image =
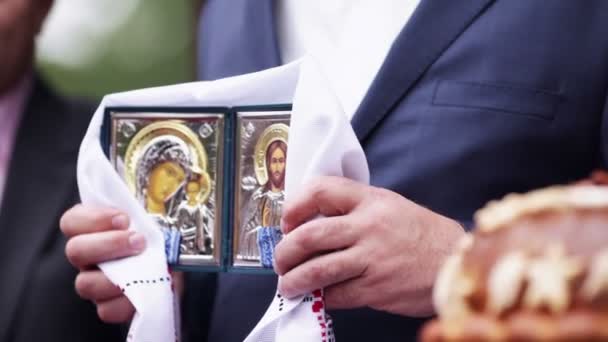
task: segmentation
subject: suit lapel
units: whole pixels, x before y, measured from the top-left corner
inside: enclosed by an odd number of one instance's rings
[[[10,168],[3,205],[0,211],[0,270],[3,280],[0,284],[0,333],[0,340],[5,340],[3,334],[9,330],[11,320],[16,312],[22,291],[26,289],[29,270],[41,255],[46,243],[57,235],[58,219],[69,196],[73,195],[74,172],[75,166],[73,158],[65,148],[77,148],[77,146],[67,147],[61,135],[69,132],[63,127],[67,124],[62,106],[39,82],[35,82],[35,86],[17,135]]]
[[[491,4],[493,0],[442,1],[438,0],[422,0],[409,21],[396,39],[386,59],[354,116],[352,122],[355,131],[360,141],[364,140],[373,129],[391,110],[449,45],[475,20],[477,16]]]

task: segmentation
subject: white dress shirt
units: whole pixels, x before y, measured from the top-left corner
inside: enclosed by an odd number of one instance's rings
[[[388,53],[396,37],[412,15],[420,0],[280,0],[276,6],[278,40],[283,63],[291,62],[307,53],[315,57],[324,70],[329,82],[340,99],[346,113],[351,118],[370,86]]]

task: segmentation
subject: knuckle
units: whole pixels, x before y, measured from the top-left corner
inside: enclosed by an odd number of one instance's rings
[[[375,187],[368,187],[367,190],[368,194],[367,194],[370,199],[374,202],[376,203],[384,201],[386,201],[392,194],[393,193],[388,190],[383,188]]]
[[[309,276],[308,278],[315,284],[317,284],[322,283],[326,275],[326,269],[321,265],[316,263],[316,264],[311,265],[308,274],[309,272]]]
[[[324,275],[327,281],[338,281],[342,270],[343,269],[341,263],[335,262],[334,263],[330,263],[324,267]]]
[[[75,280],[75,288],[78,294],[82,297],[90,297],[91,291],[92,293],[93,284],[87,274],[81,272],[77,276]]]
[[[373,188],[370,191],[370,198],[373,202],[369,208],[369,212],[373,212],[373,215],[367,215],[361,218],[368,228],[376,230],[391,227],[397,223],[402,224],[409,219],[408,210],[407,206],[399,205],[396,201],[395,194],[385,189]],[[401,222],[396,222],[396,218],[400,218]]]
[[[313,233],[315,229],[304,229],[306,230],[296,231],[299,234],[294,234],[293,237],[294,243],[298,248],[299,249],[304,250],[308,250],[313,244],[314,246],[315,236],[314,237],[312,233]]]
[[[111,237],[109,239],[110,246],[112,246],[114,251],[124,250],[128,250],[129,247],[128,242],[128,232],[118,231],[117,232],[113,232]]]
[[[309,186],[310,186],[310,193],[313,199],[317,201],[318,201],[324,198],[326,194],[327,190],[327,189],[324,178],[319,177],[312,180]]]
[[[307,234],[309,238],[307,242],[311,244],[319,244],[319,242],[328,237],[331,236],[335,229],[338,228],[339,230],[339,220],[333,219],[334,220],[324,219],[317,219],[319,220],[312,221]]]
[[[73,265],[78,267],[82,262],[83,261],[80,248],[77,241],[73,238],[66,243],[65,252],[67,258],[70,262]]]
[[[132,315],[134,310],[129,301],[124,296],[117,299],[107,302],[97,304],[97,313],[99,317],[103,322],[110,323],[123,323],[129,320]]]
[[[328,241],[339,240],[341,236],[339,236],[340,232],[336,230],[339,229],[339,219],[326,219],[319,219],[309,222],[305,230],[301,231],[300,244],[301,248],[307,250],[315,250],[322,248],[328,244],[336,244]]]
[[[92,208],[87,211],[88,220],[90,220],[90,223],[92,227],[98,227],[103,224],[105,220],[109,220],[110,216],[107,210],[99,209],[94,209]]]
[[[371,209],[370,207],[370,211],[365,211],[354,213],[348,219],[339,229],[341,229],[353,236],[355,241],[366,240],[374,236],[372,233],[376,228],[378,224],[379,218],[383,211],[382,208],[376,209]]]
[[[115,320],[109,307],[109,305],[105,304],[98,304],[97,307],[97,312],[98,316],[103,322],[108,323],[113,323]]]
[[[319,228],[317,233],[321,234],[320,238],[339,238],[343,236],[352,234],[353,227],[357,226],[359,222],[353,221],[351,217],[346,218],[340,217],[332,218],[331,225],[325,225]]]
[[[77,204],[64,213],[61,217],[59,222],[60,228],[64,234],[68,235],[69,236],[72,234],[74,222],[73,218],[74,214],[75,211],[78,210],[81,205]]]
[[[282,244],[278,244],[275,248],[274,263],[274,268],[276,272],[280,275],[282,275],[286,272],[287,266],[285,258],[285,254],[283,250]]]

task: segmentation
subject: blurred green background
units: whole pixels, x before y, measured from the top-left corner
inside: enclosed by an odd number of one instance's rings
[[[89,97],[97,100],[108,93],[146,87],[171,84],[195,80],[195,34],[201,0],[55,0],[55,4],[38,39],[37,46],[37,65],[43,76],[63,94]]]

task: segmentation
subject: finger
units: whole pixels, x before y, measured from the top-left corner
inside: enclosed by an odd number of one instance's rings
[[[142,234],[131,231],[107,231],[88,234],[77,235],[69,240],[66,245],[66,256],[71,263],[78,268],[83,269],[102,262],[120,258],[137,254],[141,252],[145,249],[145,239]]]
[[[353,248],[323,255],[314,258],[300,265],[283,275],[279,280],[279,292],[288,298],[290,298],[310,292],[316,289],[322,288],[354,278],[364,273],[366,267],[363,258],[359,257]]]
[[[131,320],[136,310],[126,296],[122,296],[107,301],[97,302],[97,311],[99,318],[103,321],[107,323],[125,323]]]
[[[75,288],[80,297],[94,301],[106,301],[123,295],[121,289],[110,281],[102,272],[97,270],[98,271],[83,271],[78,274],[75,281]]]
[[[364,291],[365,287],[362,283],[361,277],[326,287],[324,290],[325,304],[328,309],[349,309],[363,307],[368,305]]]
[[[284,203],[282,217],[282,229],[284,233],[288,233],[296,227],[320,214],[326,216],[332,216],[343,215],[351,211],[363,198],[367,186],[341,177],[319,177],[303,188],[308,190],[305,190]]]
[[[66,212],[60,219],[60,225],[61,229],[66,236],[70,237],[81,234],[105,231],[113,229],[126,230],[129,225],[129,220],[127,215],[114,208],[106,207],[102,207],[86,206],[81,204],[77,204]]]
[[[279,275],[283,275],[298,265],[317,255],[331,251],[342,249],[352,246],[357,240],[356,232],[353,228],[354,224],[349,218],[349,216],[336,216],[334,217],[321,218],[307,222],[288,234],[284,235],[281,241],[275,248],[275,270]]]

